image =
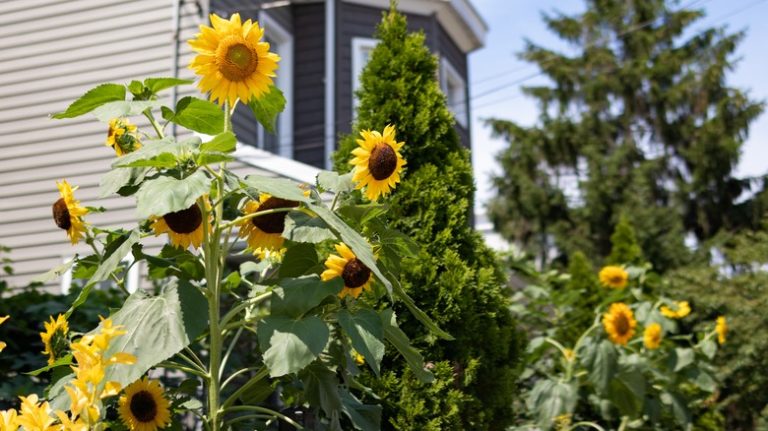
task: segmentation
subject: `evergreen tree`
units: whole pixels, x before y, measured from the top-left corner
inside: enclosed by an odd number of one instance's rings
[[[537,65],[552,84],[523,88],[524,93],[536,99],[541,109],[538,124],[528,128],[503,120],[489,120],[494,133],[508,140],[510,145],[499,157],[504,173],[494,179],[499,194],[490,206],[491,218],[502,234],[545,256],[552,243],[564,254],[581,249],[596,262],[609,255],[611,235],[621,213],[630,215],[646,258],[660,271],[681,265],[690,257],[683,240],[690,233],[701,241],[710,238],[722,229],[731,230],[758,224],[763,206],[758,199],[736,200],[758,184],[756,180],[735,178],[734,171],[751,122],[762,112],[763,104],[752,100],[741,90],[728,86],[725,73],[734,67],[733,54],[744,33],[727,34],[723,28],[711,28],[691,35],[689,27],[704,15],[698,10],[674,9],[668,0],[629,2],[621,0],[586,0],[586,12],[570,16],[560,14],[543,16],[548,28],[573,47],[573,55],[553,51],[529,41],[521,57]]]
[[[502,430],[514,419],[511,410],[515,389],[520,342],[504,291],[505,279],[494,254],[470,227],[469,218],[474,188],[469,153],[462,146],[453,125],[454,121],[436,80],[437,60],[426,48],[423,33],[408,34],[405,18],[392,8],[378,28],[376,36],[380,41],[362,75],[357,120],[353,133],[343,139],[335,156],[337,169],[349,169],[348,161],[360,129],[382,130],[388,124],[396,125],[396,140],[405,142],[402,152],[407,162],[407,172],[389,201],[389,213],[396,226],[422,246],[417,258],[402,263],[401,281],[404,288],[439,326],[455,337],[454,341],[437,340],[406,311],[397,314],[402,318],[401,326],[432,365],[436,381],[426,385],[418,383],[401,361],[388,360],[393,371],[384,374],[380,381],[372,377],[367,381],[381,397],[384,407],[384,426],[388,429],[459,430],[473,429]]]
[[[622,214],[611,237],[612,249],[606,261],[607,264],[624,265],[637,264],[641,264],[643,260],[643,255],[642,250],[637,242],[636,235],[628,216]]]

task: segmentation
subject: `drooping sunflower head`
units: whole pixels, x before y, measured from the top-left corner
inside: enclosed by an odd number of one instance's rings
[[[659,323],[652,323],[645,328],[643,336],[644,345],[647,349],[651,350],[656,349],[660,346],[663,335],[662,328]]]
[[[0,316],[0,325],[6,321],[11,316]],[[6,343],[1,341],[0,342],[0,352],[2,352],[6,346]]]
[[[63,315],[59,314],[56,319],[51,316],[50,321],[44,323],[45,332],[40,333],[41,338],[45,347],[42,353],[48,355],[48,364],[51,365],[69,349],[68,330],[68,323],[66,319]]]
[[[82,217],[88,213],[88,209],[81,206],[79,201],[75,200],[73,193],[78,187],[72,188],[66,180],[56,183],[61,197],[52,205],[52,213],[54,221],[58,227],[66,231],[69,238],[72,244],[76,244],[83,236],[86,229]]]
[[[663,305],[660,308],[661,314],[668,318],[677,319],[683,318],[690,314],[691,310],[690,306],[688,301],[680,301],[676,302],[673,308]]]
[[[269,43],[260,41],[264,32],[257,22],[249,20],[242,22],[240,16],[237,12],[227,20],[214,14],[210,16],[212,27],[200,25],[200,32],[189,43],[193,50],[198,53],[189,66],[194,72],[202,77],[198,85],[202,92],[210,92],[210,99],[222,105],[227,101],[232,108],[238,99],[246,103],[253,98],[259,98],[269,90],[280,56],[269,51]]]
[[[282,248],[284,241],[282,234],[285,227],[285,221],[288,211],[282,211],[249,218],[238,223],[240,237],[247,237],[247,243],[254,253],[260,256],[267,256],[271,252],[279,252]],[[299,206],[299,202],[278,198],[262,192],[259,197],[259,201],[248,201],[243,208],[245,215],[253,214],[261,211],[294,208]]]
[[[362,139],[356,140],[359,146],[351,152],[355,157],[349,162],[354,166],[353,181],[357,182],[356,189],[365,189],[364,194],[370,201],[376,201],[380,196],[389,194],[400,180],[400,175],[406,163],[399,151],[405,143],[395,141],[395,126],[387,125],[383,133],[367,130],[361,132]]]
[[[619,266],[608,265],[602,268],[599,274],[599,280],[604,286],[616,289],[622,289],[626,287],[628,280],[628,274],[626,270]]]
[[[719,316],[716,321],[716,328],[715,328],[717,335],[718,339],[718,343],[721,345],[725,343],[727,338],[728,328],[727,322],[725,316]]]
[[[132,431],[152,431],[164,428],[170,424],[169,400],[165,397],[164,391],[158,381],[145,377],[133,383],[126,388],[124,394],[120,397],[118,410],[123,423]]]
[[[108,132],[106,142],[106,146],[113,148],[119,157],[137,150],[141,148],[141,144],[137,132],[137,126],[133,124],[126,118],[114,118],[109,121]]]
[[[370,288],[372,281],[372,273],[370,269],[360,261],[350,249],[344,243],[340,243],[335,246],[338,255],[330,254],[325,263],[326,269],[321,275],[322,280],[327,281],[337,277],[341,277],[344,283],[344,287],[338,296],[342,299],[348,295],[357,298],[365,290]]]
[[[174,247],[186,249],[191,245],[195,248],[199,248],[203,240],[203,218],[201,209],[197,203],[193,203],[189,208],[166,214],[160,217],[155,218],[151,226],[157,236],[167,232],[171,243]]]
[[[625,303],[614,303],[610,305],[608,312],[603,315],[603,326],[611,341],[616,344],[625,345],[635,334],[636,321],[632,311]]]

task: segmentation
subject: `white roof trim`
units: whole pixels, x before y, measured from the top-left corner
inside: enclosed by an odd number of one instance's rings
[[[445,31],[449,34],[464,53],[468,53],[482,47],[488,30],[488,26],[471,3],[470,0],[400,0],[397,9],[402,12],[423,15],[435,15]],[[389,6],[389,0],[342,0],[343,2],[363,5],[387,10]]]
[[[238,142],[234,156],[237,160],[259,169],[273,173],[278,176],[313,185],[316,183],[316,177],[320,171],[318,168],[253,147]]]

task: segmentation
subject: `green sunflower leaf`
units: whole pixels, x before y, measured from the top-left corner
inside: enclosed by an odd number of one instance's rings
[[[380,369],[380,365],[385,352],[385,346],[382,340],[384,335],[381,319],[375,311],[368,309],[361,309],[353,314],[345,309],[338,312],[338,320],[341,326],[351,339],[352,347],[364,357],[367,363],[379,377]]]
[[[343,289],[343,284],[340,278],[336,278],[327,282],[323,281],[316,275],[297,278],[282,278],[278,286],[272,291],[271,300],[271,314],[274,316],[281,316],[295,318],[299,317],[318,305],[329,296],[337,295]]]
[[[288,248],[279,269],[279,273],[280,277],[299,277],[308,273],[319,264],[316,250],[312,244],[303,243],[299,243]]]
[[[109,122],[111,119],[121,117],[128,117],[138,115],[148,109],[156,108],[162,105],[159,101],[127,101],[121,100],[105,103],[93,110],[94,116],[100,121],[105,122]]]
[[[148,78],[144,80],[144,86],[150,90],[154,94],[171,87],[183,85],[192,84],[195,80],[182,79],[178,78],[166,77],[159,77],[157,78]]]
[[[434,379],[433,374],[425,368],[424,360],[421,354],[411,344],[407,336],[398,326],[396,320],[396,316],[393,310],[386,309],[380,312],[380,317],[384,334],[384,338],[392,344],[405,359],[415,376],[423,383],[431,383]]]
[[[208,135],[216,135],[223,132],[224,116],[224,112],[221,107],[214,103],[193,97],[187,96],[178,101],[174,112],[167,108],[162,110],[163,118],[188,129]]]
[[[277,117],[285,108],[286,100],[281,90],[274,85],[271,85],[268,91],[258,98],[252,98],[248,103],[255,117],[269,133],[275,133]]]
[[[299,188],[299,184],[291,180],[283,178],[268,177],[256,175],[248,175],[244,180],[247,186],[251,187],[262,193],[266,193],[275,197],[292,201],[309,203],[310,199],[303,194],[303,190]]]
[[[282,236],[285,238],[295,242],[308,243],[320,243],[327,240],[331,240],[336,238],[335,234],[330,230],[325,222],[320,218],[311,216],[299,211],[293,211],[286,214],[285,227]]]
[[[321,171],[316,177],[317,186],[324,191],[327,190],[338,193],[354,191],[355,184],[352,180],[353,173],[351,172],[341,175],[339,173],[331,171]]]
[[[264,352],[263,357],[264,362],[269,368],[271,377],[278,377],[300,371],[317,358],[323,350],[328,342],[330,334],[327,324],[318,316],[310,316],[300,319],[294,319],[282,316],[269,316],[259,322],[257,327],[258,331],[259,344]]]
[[[236,147],[236,138],[234,134],[230,132],[225,132],[215,136],[212,140],[201,144],[200,149],[201,152],[206,152],[229,153],[235,151]]]
[[[73,118],[85,114],[104,104],[109,102],[125,100],[126,92],[125,86],[111,83],[107,83],[98,86],[88,91],[82,96],[70,105],[65,111],[51,115],[54,119]]]
[[[312,406],[322,408],[327,417],[331,417],[335,412],[339,412],[342,408],[342,401],[339,394],[339,383],[336,377],[336,373],[322,364],[315,362],[307,367],[300,373],[300,377],[304,385],[306,397]]]
[[[148,218],[153,215],[158,216],[187,209],[201,196],[210,190],[211,180],[201,171],[196,171],[195,173],[181,180],[171,177],[162,176],[151,180],[145,181],[137,193],[137,215],[141,218]]]
[[[381,423],[382,409],[381,405],[374,405],[364,404],[351,393],[346,390],[341,390],[341,396],[343,407],[343,411],[351,420],[357,429],[364,431],[377,431],[381,429]]]

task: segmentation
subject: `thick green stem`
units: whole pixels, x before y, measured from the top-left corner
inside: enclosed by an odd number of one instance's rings
[[[164,134],[163,129],[156,120],[153,115],[150,109],[146,109],[143,113],[150,122],[150,123],[153,127],[159,139],[163,139],[165,137]]]
[[[210,354],[208,370],[208,420],[212,431],[220,430],[219,409],[219,401],[220,390],[219,371],[222,352],[222,339],[219,325],[220,319],[220,281],[219,272],[220,268],[219,243],[219,230],[216,226],[212,231],[209,226],[210,220],[206,203],[201,199],[200,206],[202,210],[205,225],[203,230],[205,262],[206,290],[209,308],[209,349]]]

